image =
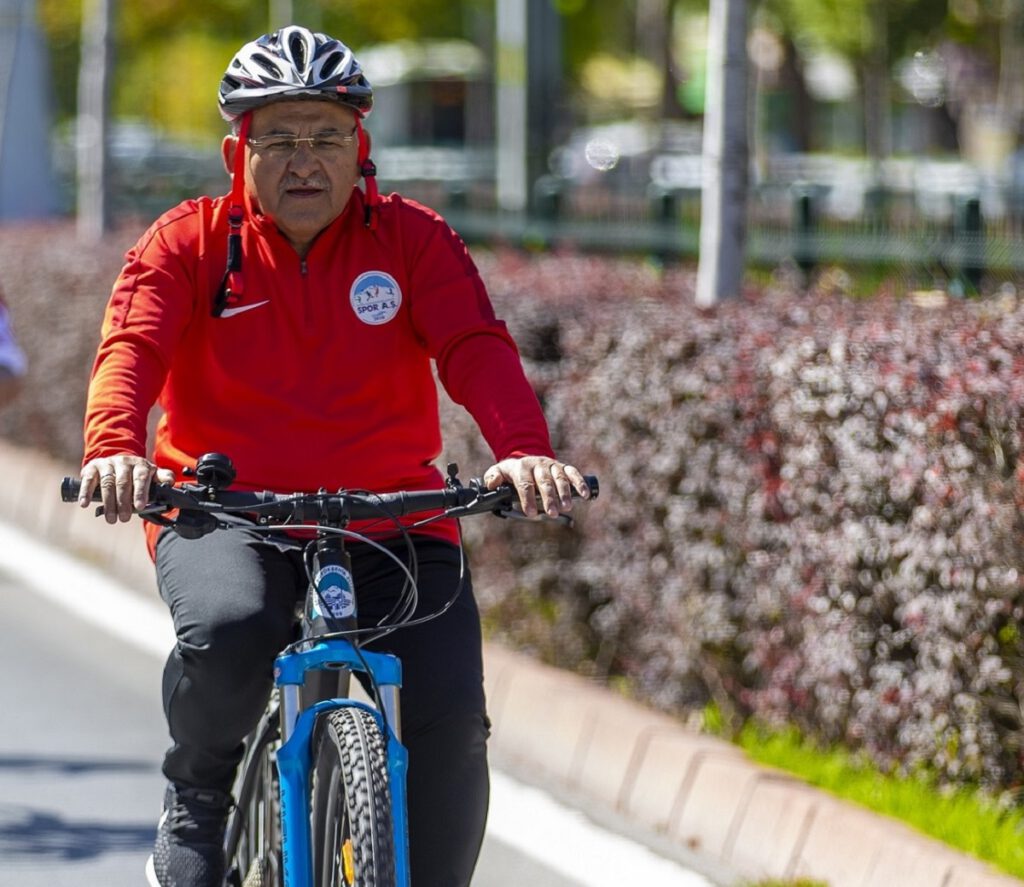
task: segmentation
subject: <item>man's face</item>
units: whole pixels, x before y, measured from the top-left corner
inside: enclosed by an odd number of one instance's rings
[[[347,107],[333,102],[300,100],[273,103],[256,109],[253,113],[249,136],[256,143],[247,147],[245,180],[248,191],[254,197],[262,212],[271,216],[280,230],[301,254],[305,254],[314,238],[343,211],[360,176],[357,161],[356,114]],[[310,142],[300,142],[294,152],[288,148],[287,137],[309,138],[313,136],[321,138],[322,150],[314,150]],[[225,140],[225,162],[232,153]]]

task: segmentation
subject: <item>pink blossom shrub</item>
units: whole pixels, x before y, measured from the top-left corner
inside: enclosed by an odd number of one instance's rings
[[[491,631],[561,664],[626,682],[634,693],[660,707],[685,714],[715,700],[728,715],[795,723],[812,735],[865,750],[881,766],[907,772],[925,767],[947,781],[1014,787],[1024,773],[1024,662],[1020,629],[1024,606],[1021,503],[1018,469],[1024,397],[1024,308],[1011,301],[950,302],[930,309],[890,298],[859,300],[775,286],[707,312],[693,308],[689,278],[576,257],[538,259],[521,268],[508,259],[484,267],[497,302],[519,341],[563,455],[600,476],[603,496],[580,514],[580,531],[566,535],[548,526],[467,526],[477,553],[477,576]]]

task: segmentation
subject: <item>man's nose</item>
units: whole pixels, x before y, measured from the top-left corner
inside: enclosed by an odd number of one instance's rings
[[[289,161],[289,170],[296,175],[312,171],[319,166],[319,159],[308,143],[303,141],[298,144]]]

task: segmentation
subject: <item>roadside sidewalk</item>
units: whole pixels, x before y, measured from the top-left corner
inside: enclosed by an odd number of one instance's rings
[[[518,653],[488,643],[484,652],[494,755],[520,769],[534,781],[567,792],[590,808],[623,818],[635,828],[748,880],[809,878],[838,887],[1020,887],[1024,882],[1004,875],[899,823],[839,800],[779,772],[755,765],[739,750],[724,741],[688,731],[672,719],[624,699],[580,677],[542,665]],[[0,440],[0,518],[109,572],[144,595],[155,594],[152,570],[137,522],[108,526],[86,510],[59,502],[59,480],[74,469]]]

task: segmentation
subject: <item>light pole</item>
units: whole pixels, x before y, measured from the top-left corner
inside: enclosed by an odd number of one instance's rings
[[[504,212],[521,213],[526,210],[528,201],[527,160],[528,143],[527,96],[527,0],[496,0],[496,189],[498,206]]]
[[[272,32],[286,26],[293,24],[293,15],[294,13],[292,0],[269,0],[269,7],[268,11],[269,23],[269,30]]]
[[[747,0],[710,0],[707,76],[704,116],[700,247],[696,299],[698,305],[709,306],[724,298],[737,297],[740,293],[744,269],[748,172],[747,106]]]
[[[112,64],[112,26],[115,0],[93,0],[83,14],[81,59],[79,71],[76,131],[77,193],[77,229],[79,237],[90,242],[98,241],[110,226],[110,214],[108,188],[109,162],[108,148],[109,112],[109,87]]]

